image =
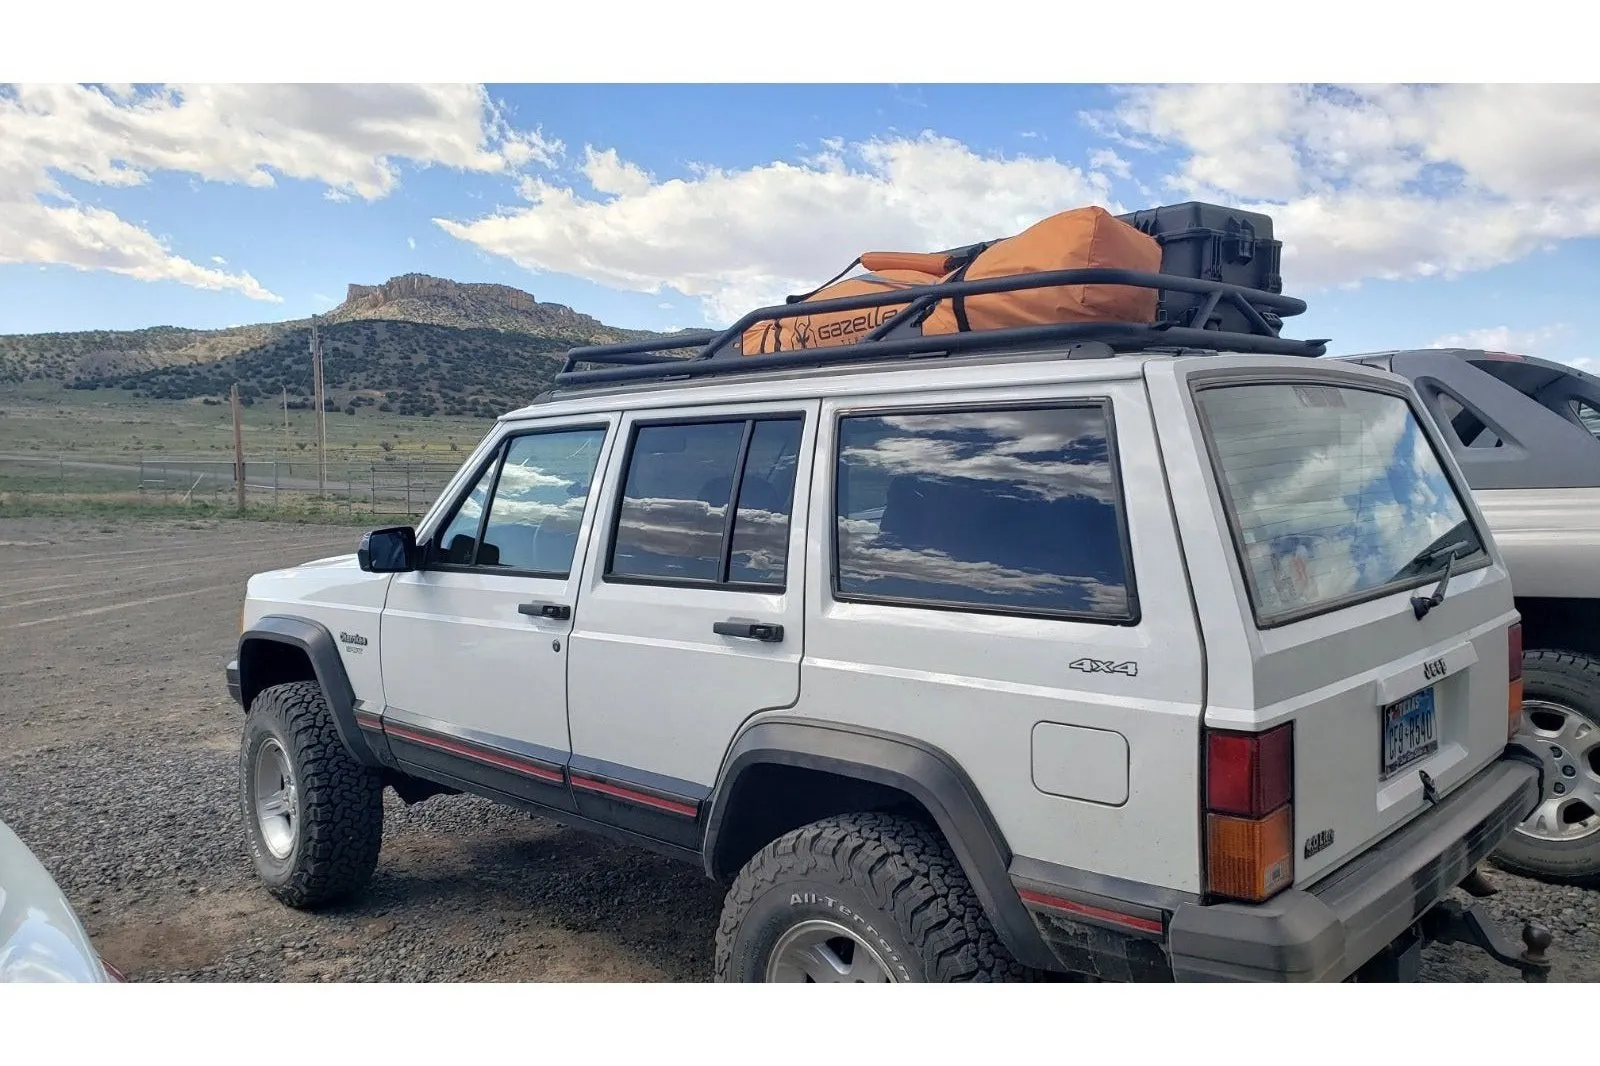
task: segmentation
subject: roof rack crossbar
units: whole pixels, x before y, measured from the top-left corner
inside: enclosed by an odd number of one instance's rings
[[[1163,328],[1142,323],[1078,322],[900,339],[784,352],[733,359],[678,359],[670,366],[656,364],[568,372],[557,377],[555,388],[682,378],[687,379],[758,372],[763,370],[871,362],[895,358],[934,357],[959,352],[1051,342],[1097,341],[1125,349],[1193,349],[1204,351],[1226,348],[1254,353],[1314,357],[1324,354],[1323,344],[1186,327]]]
[[[1234,304],[1242,313],[1255,331],[1276,335],[1276,333],[1257,309],[1237,291],[1222,294]]]
[[[923,296],[915,300],[875,328],[863,338],[863,343],[879,341],[903,322],[917,315],[937,301],[935,296]]]

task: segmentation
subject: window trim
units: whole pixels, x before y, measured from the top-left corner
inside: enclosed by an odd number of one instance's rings
[[[419,572],[501,576],[568,581],[573,573],[571,560],[564,571],[548,571],[508,567],[488,567],[476,563],[496,495],[505,459],[514,441],[531,436],[546,436],[558,433],[601,430],[602,437],[585,504],[586,514],[594,498],[596,485],[603,475],[604,450],[612,427],[611,422],[602,420],[528,427],[506,433],[472,471],[463,490],[443,514],[428,536]],[[472,564],[439,562],[436,553],[441,549],[438,540],[451,524],[491,463],[493,473],[475,537]]]
[[[631,422],[610,510],[605,558],[600,570],[601,581],[611,585],[655,587],[781,595],[789,591],[790,570],[787,557],[792,545],[795,505],[802,471],[797,460],[795,481],[791,486],[785,544],[784,583],[759,583],[714,579],[662,578],[614,573],[615,557],[622,509],[627,497],[627,485],[636,454],[637,440],[641,429],[733,424],[744,424],[733,472],[733,489],[723,527],[718,574],[729,574],[731,570],[732,533],[742,492],[749,447],[758,422],[799,422],[801,429],[797,457],[804,454],[805,410],[776,409],[742,414],[734,413],[635,419]]]
[[[1221,466],[1211,422],[1198,396],[1208,390],[1266,385],[1317,385],[1378,394],[1403,402],[1463,509],[1464,516],[1479,545],[1478,559],[1467,565],[1459,563],[1452,571],[1452,579],[1491,566],[1495,561],[1475,511],[1471,492],[1450,468],[1448,445],[1442,456],[1436,434],[1442,439],[1444,432],[1419,405],[1421,401],[1414,388],[1354,380],[1337,375],[1267,374],[1257,371],[1209,376],[1202,380],[1191,379],[1189,391],[1214,486],[1228,530],[1233,553],[1257,631],[1269,631],[1438,583],[1443,572],[1439,571],[1346,594],[1311,605],[1264,616],[1248,563],[1234,499]]]
[[[1142,612],[1137,586],[1113,399],[1108,395],[1005,401],[987,400],[968,402],[905,405],[880,404],[867,407],[839,408],[834,412],[830,480],[829,585],[834,602],[994,616],[1015,617],[1134,628],[1141,624]],[[906,597],[844,593],[840,585],[839,499],[842,424],[846,419],[912,415],[930,415],[1030,411],[1035,410],[1098,410],[1104,418],[1107,460],[1111,473],[1112,497],[1125,576],[1126,610],[1121,614],[1043,609]]]

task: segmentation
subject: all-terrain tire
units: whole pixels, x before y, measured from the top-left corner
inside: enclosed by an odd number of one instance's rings
[[[716,938],[715,980],[719,982],[765,982],[772,950],[788,931],[818,918],[842,925],[875,950],[893,980],[907,982],[1024,981],[1050,978],[1021,965],[1004,948],[950,848],[939,834],[920,821],[883,813],[856,813],[825,819],[789,832],[761,850],[743,867],[726,896]]]
[[[291,908],[311,909],[348,899],[365,889],[374,872],[381,847],[383,816],[383,783],[378,776],[355,761],[341,742],[319,685],[314,682],[293,682],[264,689],[253,701],[242,732],[239,771],[239,798],[248,846],[256,872],[273,896]],[[256,763],[274,746],[284,754],[293,778],[288,853],[279,856],[268,846],[257,812]]]
[[[1538,700],[1556,704],[1594,729],[1600,731],[1600,660],[1565,651],[1541,649],[1525,653],[1523,669],[1524,701]],[[1509,835],[1492,858],[1495,864],[1508,871],[1555,883],[1600,885],[1600,831],[1572,840],[1540,838],[1518,830]],[[1576,765],[1578,779],[1595,772],[1596,764]]]

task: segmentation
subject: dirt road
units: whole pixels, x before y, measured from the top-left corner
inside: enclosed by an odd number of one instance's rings
[[[123,522],[0,520],[0,816],[33,848],[79,910],[102,952],[134,980],[464,980],[683,981],[708,979],[720,891],[691,869],[466,797],[440,797],[408,809],[391,798],[382,857],[372,891],[361,903],[313,917],[280,907],[252,882],[234,795],[240,715],[227,698],[222,670],[233,649],[245,579],[258,570],[354,549],[358,534],[349,530],[243,523]],[[1550,887],[1497,873],[1504,892],[1491,903],[1507,917],[1538,916],[1556,927],[1560,952],[1556,980],[1600,980],[1600,892]],[[1452,947],[1429,952],[1429,980],[1505,980],[1510,973]]]

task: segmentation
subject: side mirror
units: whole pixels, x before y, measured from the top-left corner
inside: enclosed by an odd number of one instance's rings
[[[415,569],[418,554],[414,529],[408,526],[379,529],[366,533],[357,552],[358,564],[363,571],[375,573],[395,573],[408,572]]]

